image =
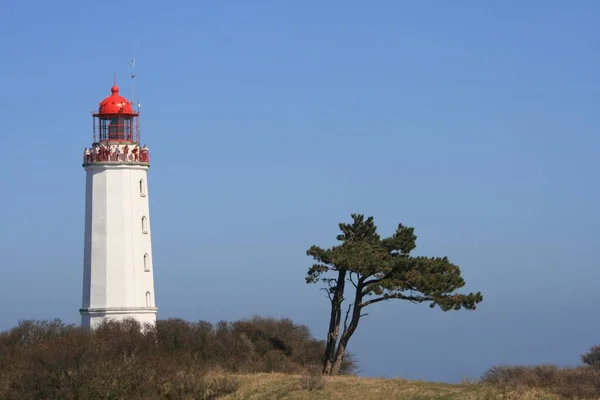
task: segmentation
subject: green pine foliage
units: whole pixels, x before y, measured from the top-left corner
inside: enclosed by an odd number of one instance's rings
[[[331,304],[330,323],[325,353],[323,359],[323,371],[328,374],[338,374],[349,340],[356,329],[363,314],[363,309],[373,304],[394,299],[405,300],[415,303],[427,303],[431,308],[438,307],[444,311],[465,309],[474,311],[483,298],[481,292],[464,294],[455,292],[465,285],[460,268],[449,261],[447,257],[414,257],[409,254],[416,246],[416,236],[413,228],[399,224],[393,235],[382,239],[378,233],[373,217],[366,218],[362,215],[352,214],[353,223],[339,223],[340,233],[336,239],[342,243],[327,249],[313,245],[306,253],[317,261],[308,271],[306,283],[322,283]],[[349,304],[344,317],[342,330],[342,303],[348,299]]]
[[[599,368],[600,370],[600,346],[593,346],[589,351],[581,356],[581,359],[583,363],[595,368]]]

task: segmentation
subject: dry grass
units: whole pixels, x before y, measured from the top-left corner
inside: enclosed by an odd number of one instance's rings
[[[392,399],[415,400],[488,400],[502,399],[509,400],[554,400],[560,397],[537,390],[516,390],[508,391],[492,386],[480,384],[462,384],[458,385],[412,381],[397,379],[364,378],[345,376],[323,378],[323,388],[310,390],[306,385],[307,376],[301,375],[271,374],[263,373],[261,374],[234,375],[240,386],[236,392],[222,397],[223,400],[257,400],[261,399],[314,400],[325,399],[338,400],[388,400]]]
[[[482,382],[493,385],[505,391],[520,389],[542,389],[555,394],[565,399],[600,399],[600,369],[592,366],[562,367],[550,364],[529,366],[525,365],[501,365],[490,368],[482,377]]]

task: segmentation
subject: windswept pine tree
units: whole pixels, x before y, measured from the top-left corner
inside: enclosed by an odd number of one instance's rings
[[[339,227],[342,233],[337,236],[340,245],[325,249],[314,245],[306,252],[318,262],[309,269],[306,279],[307,283],[322,283],[330,302],[330,320],[323,361],[323,374],[334,375],[339,373],[349,341],[357,328],[366,308],[374,304],[393,299],[404,300],[416,303],[428,303],[431,308],[438,307],[444,311],[465,309],[474,310],[477,304],[483,300],[481,292],[462,294],[454,292],[465,285],[460,268],[452,263],[445,257],[414,257],[409,254],[416,246],[416,237],[413,228],[399,224],[395,234],[383,239],[378,235],[376,226],[372,217],[365,219],[363,215],[352,214],[352,224],[340,223]],[[344,314],[344,303],[347,299],[348,305]]]

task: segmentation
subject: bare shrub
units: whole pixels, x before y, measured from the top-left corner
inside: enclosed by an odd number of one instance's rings
[[[355,358],[354,354],[346,352],[342,361],[339,373],[341,375],[357,375],[360,371],[358,365],[358,363]]]
[[[2,333],[0,337],[4,345],[15,348],[24,348],[42,342],[65,336],[77,328],[73,325],[65,325],[60,319],[48,320],[50,321],[34,320],[20,321],[16,327]]]
[[[482,377],[481,382],[499,386],[505,389],[542,389],[556,394],[565,398],[597,399],[600,395],[600,369],[587,366],[569,367],[559,367],[555,365],[547,364],[532,366],[509,366],[505,365],[495,366],[486,371]]]
[[[22,321],[13,329],[0,333],[0,399],[46,399],[53,398],[142,399],[183,398],[210,399],[237,391],[238,382],[226,373],[280,372],[289,373],[301,373],[306,370],[305,366],[319,364],[323,353],[323,342],[313,338],[306,326],[294,324],[291,320],[255,317],[233,323],[222,321],[214,325],[204,321],[192,323],[179,319],[158,320],[156,326],[142,327],[136,320],[106,321],[92,331],[63,323],[59,320],[47,321]],[[320,385],[318,376],[311,373],[308,387],[315,391]],[[212,371],[223,371],[217,377]]]

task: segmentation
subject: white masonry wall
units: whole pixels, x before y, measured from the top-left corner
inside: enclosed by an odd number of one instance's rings
[[[143,323],[155,324],[156,312],[154,293],[153,268],[147,180],[147,165],[108,164],[86,164],[86,187],[83,301],[81,312],[83,326],[92,328],[105,318],[134,318]]]

